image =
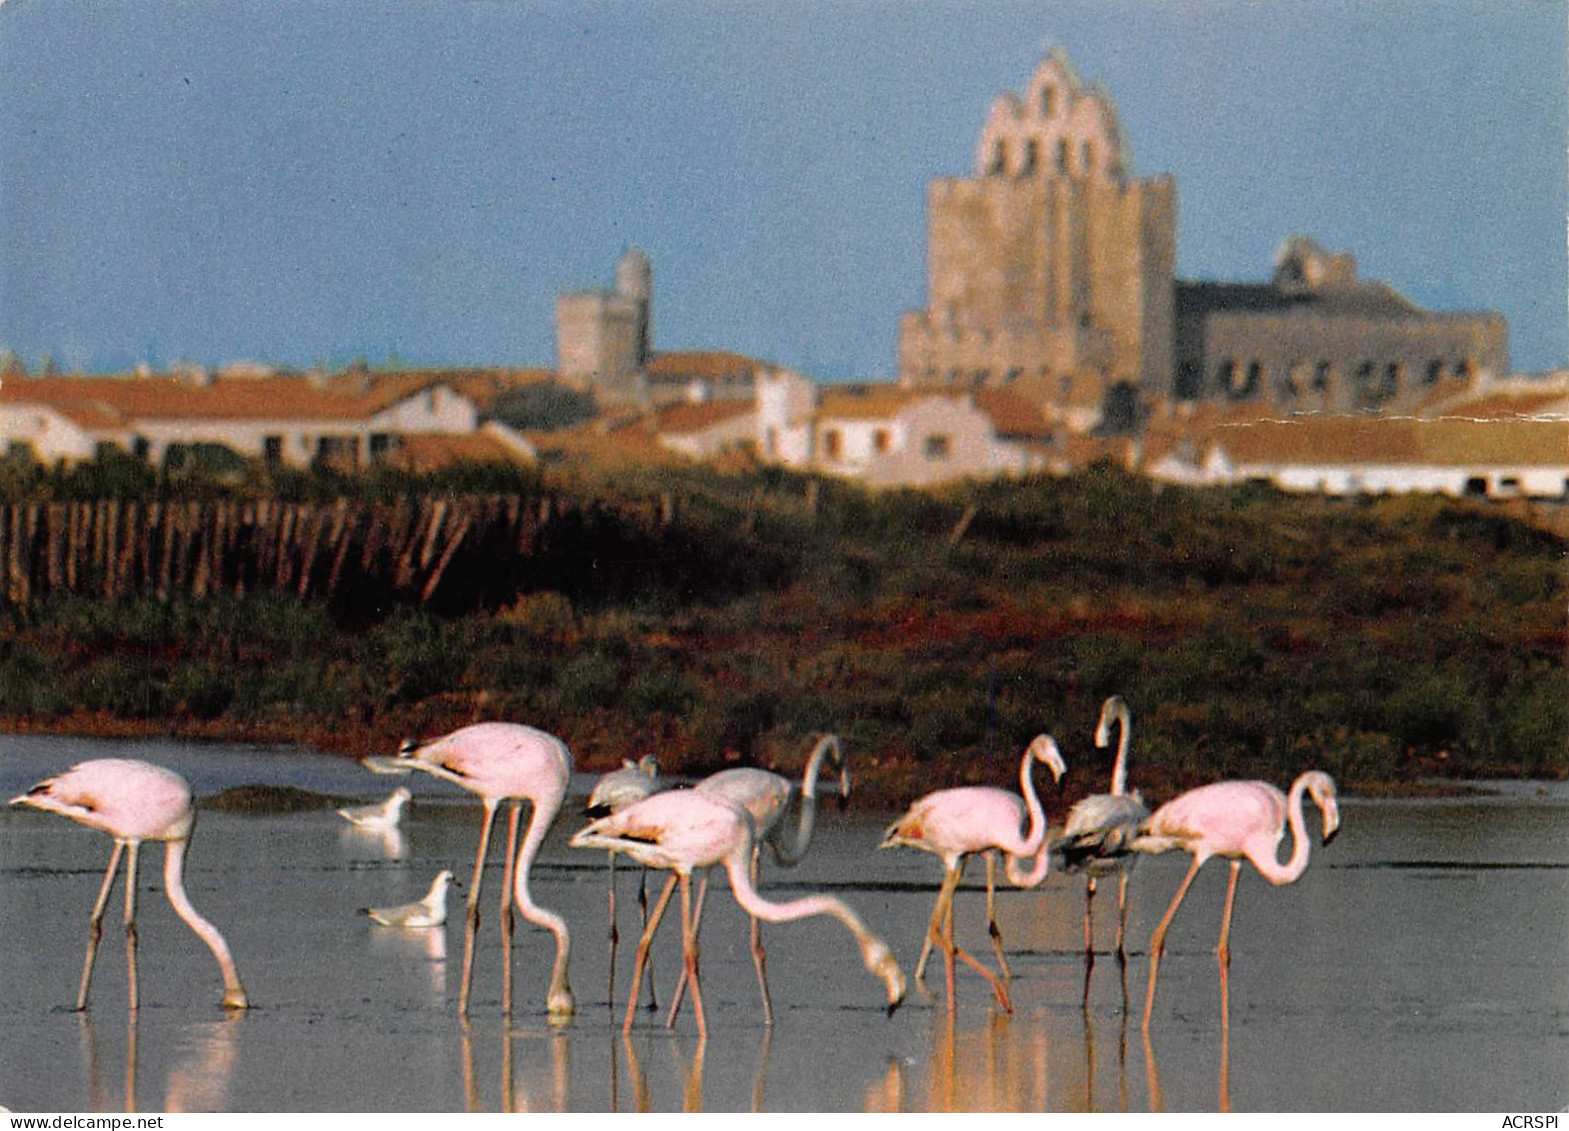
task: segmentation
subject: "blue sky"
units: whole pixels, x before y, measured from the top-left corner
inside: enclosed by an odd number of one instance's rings
[[[1500,309],[1510,320],[1513,367],[1533,371],[1569,363],[1566,257],[1569,20],[1563,0],[1272,0],[1029,2],[1022,0],[650,0],[634,3],[356,0],[0,0],[0,349],[89,371],[240,358],[280,362],[553,365],[555,295],[609,284],[617,255],[638,245],[655,265],[655,348],[725,347],[827,378],[894,376],[898,316],[925,303],[926,182],[970,172],[974,142],[994,96],[1022,86],[1049,44],[1064,46],[1085,78],[1105,82],[1117,103],[1139,175],[1173,174],[1179,187],[1178,271],[1185,278],[1262,280],[1283,237],[1300,232],[1357,256],[1362,272],[1435,309]]]

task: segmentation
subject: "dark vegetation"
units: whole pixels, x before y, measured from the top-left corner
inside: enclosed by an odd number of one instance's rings
[[[777,472],[648,471],[551,482],[557,493],[662,500],[670,520],[645,524],[607,519],[573,537],[558,536],[514,592],[487,591],[489,606],[306,602],[274,593],[114,601],[61,597],[0,609],[0,720],[14,728],[302,741],[346,753],[389,752],[400,738],[489,718],[526,721],[564,735],[587,770],[653,751],[670,770],[696,774],[736,760],[797,769],[815,731],[835,730],[851,752],[858,786],[895,802],[942,783],[1015,783],[1019,752],[1036,732],[1052,731],[1064,746],[1073,795],[1105,787],[1112,755],[1090,743],[1100,700],[1118,692],[1134,707],[1133,779],[1152,801],[1197,782],[1244,775],[1284,782],[1304,767],[1328,769],[1348,788],[1402,787],[1424,778],[1569,775],[1564,539],[1487,505],[1417,497],[1349,503],[1285,497],[1264,489],[1166,491],[1103,465],[1074,476],[883,494]],[[438,480],[293,473],[247,484],[151,472],[126,460],[69,472],[15,472],[0,480],[0,497],[51,499],[238,491],[298,499],[539,489],[535,474],[473,468]]]

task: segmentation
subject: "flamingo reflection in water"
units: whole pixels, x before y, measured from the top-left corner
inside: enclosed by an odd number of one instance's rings
[[[1219,974],[1220,1018],[1219,1078],[1216,1111],[1228,1114],[1232,1109],[1231,1083],[1229,1073],[1229,968],[1222,963]],[[1158,1067],[1151,1030],[1147,1025],[1142,1029],[1142,1038],[1150,1112],[1162,1114],[1165,1110],[1165,1098]]]
[[[498,1034],[501,1045],[501,1068],[499,1086],[501,1112],[507,1114],[540,1111],[561,1114],[568,1110],[569,1088],[569,1044],[566,1032],[556,1029],[542,1036],[526,1036],[504,1024]],[[515,1041],[525,1041],[534,1048],[541,1038],[548,1043],[551,1103],[548,1108],[536,1108],[525,1083],[519,1079],[515,1069]],[[465,1018],[461,1025],[461,1049],[465,1110],[470,1113],[484,1112],[480,1083],[474,1066],[473,1023]]]
[[[1327,845],[1337,833],[1340,823],[1334,779],[1319,770],[1299,774],[1287,796],[1268,783],[1256,781],[1231,781],[1212,784],[1186,792],[1157,809],[1141,829],[1131,848],[1153,854],[1181,848],[1193,857],[1188,870],[1150,942],[1151,961],[1143,1023],[1147,1029],[1150,1025],[1159,965],[1169,926],[1199,868],[1213,855],[1230,860],[1230,875],[1217,954],[1223,970],[1230,964],[1229,931],[1242,859],[1248,859],[1271,884],[1284,885],[1298,881],[1308,865],[1310,851],[1303,813],[1303,795],[1311,795],[1323,818],[1323,843]],[[1283,864],[1276,855],[1288,821],[1293,837],[1293,852]]]
[[[1115,1013],[1118,1026],[1116,1066],[1117,1111],[1125,1113],[1129,1110],[1127,1079],[1128,1012],[1125,1004],[1127,1000],[1125,963],[1122,972],[1124,1007]],[[1096,1090],[1097,1074],[1096,1046],[1094,1024],[1091,1011],[1086,1005],[1081,1010],[1084,1028],[1085,1060],[1084,1076],[1085,1080],[1085,1091],[1082,1109],[1087,1112],[1098,1112]]]
[[[960,1031],[953,1015],[938,1017],[933,1027],[934,1043],[928,1069],[925,1109],[930,1112],[957,1112],[1046,1111],[1049,1105],[1048,1070],[1049,1039],[1046,1030],[1034,1026],[1022,1039],[1008,1014],[990,1010],[980,1028]]]
[[[228,1107],[228,1085],[237,1058],[236,1037],[243,1013],[234,1011],[214,1021],[197,1023],[182,1033],[181,1046],[190,1050],[168,1070],[163,1102],[155,1110],[172,1113],[225,1111]],[[91,1012],[79,1013],[80,1031],[92,1109],[99,1112],[111,1110],[115,1105],[107,1098],[103,1085],[99,1042]],[[138,1014],[128,1014],[127,1021],[123,1109],[127,1113],[138,1112],[139,1066]]]
[[[571,846],[619,851],[645,866],[672,871],[640,940],[623,1031],[631,1031],[639,985],[651,941],[678,882],[682,897],[683,958],[700,1034],[706,1037],[707,1030],[699,979],[697,924],[691,904],[690,881],[693,870],[722,864],[729,878],[732,893],[745,912],[770,922],[783,922],[827,914],[842,923],[855,936],[865,968],[884,982],[890,1013],[904,1000],[905,979],[888,948],[842,901],[819,893],[785,903],[771,902],[757,893],[748,874],[756,837],[752,820],[744,808],[725,798],[695,790],[659,793],[591,824],[571,837]]]

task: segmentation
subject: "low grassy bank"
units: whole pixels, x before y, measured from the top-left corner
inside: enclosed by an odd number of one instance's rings
[[[1134,780],[1153,798],[1216,777],[1288,778],[1310,765],[1333,772],[1347,788],[1394,789],[1423,779],[1569,775],[1564,539],[1483,505],[1422,498],[1333,504],[1263,491],[1165,491],[1102,466],[1073,477],[882,495],[780,474],[668,473],[635,489],[671,500],[671,519],[657,530],[596,528],[591,554],[558,544],[550,569],[487,606],[439,615],[421,605],[347,606],[271,593],[108,601],[66,597],[0,609],[0,725],[13,729],[295,742],[349,754],[388,751],[399,739],[493,717],[531,722],[567,737],[586,770],[653,751],[673,772],[696,773],[738,762],[797,768],[817,731],[837,731],[854,757],[858,787],[895,802],[942,784],[1015,781],[1019,751],[1039,730],[1056,734],[1070,762],[1069,796],[1105,787],[1111,757],[1089,741],[1101,699],[1117,692],[1134,707]],[[604,480],[571,488],[625,497],[634,487]]]

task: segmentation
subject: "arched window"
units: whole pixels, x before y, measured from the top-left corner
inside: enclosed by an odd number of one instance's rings
[[[1050,86],[1044,86],[1040,92],[1040,109],[1043,116],[1049,118],[1055,115],[1055,89]]]
[[[1068,140],[1065,138],[1058,141],[1056,156],[1056,169],[1058,174],[1065,175],[1069,172],[1069,159],[1070,153]]]
[[[1006,172],[1007,164],[1007,145],[1003,140],[997,139],[993,143],[987,169],[988,175],[998,175]]]
[[[1257,394],[1263,382],[1263,367],[1261,362],[1254,360],[1247,365],[1245,381],[1237,395],[1242,398],[1250,398]]]
[[[1233,389],[1237,381],[1238,363],[1232,359],[1226,359],[1219,363],[1215,372],[1215,380],[1217,388],[1223,392],[1230,393]]]
[[[1095,168],[1095,146],[1093,140],[1086,139],[1081,144],[1081,172],[1085,175],[1091,175]]]
[[[1023,160],[1018,175],[1025,177],[1035,174],[1038,167],[1038,158],[1039,144],[1037,140],[1032,138],[1025,141],[1024,146]]]

